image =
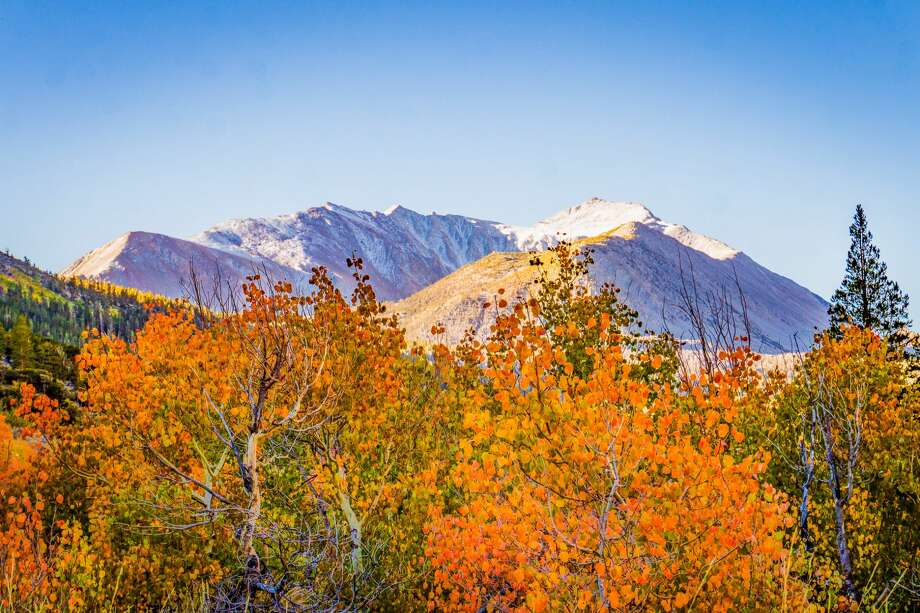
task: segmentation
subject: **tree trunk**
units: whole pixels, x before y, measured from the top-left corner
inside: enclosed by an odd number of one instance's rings
[[[362,526],[351,504],[350,498],[345,487],[347,487],[344,468],[340,465],[338,469],[339,485],[338,490],[338,496],[341,510],[345,516],[349,526],[352,546],[351,554],[352,568],[353,572],[358,575],[363,571],[362,552]]]
[[[830,486],[835,507],[836,543],[841,574],[843,578],[843,587],[845,595],[850,599],[859,602],[859,593],[852,580],[852,564],[847,543],[844,509],[845,502],[841,496],[838,471],[833,451],[833,440],[830,425],[826,421],[823,425],[825,440],[826,461],[828,465]]]
[[[248,610],[254,601],[258,589],[257,585],[261,580],[261,563],[255,547],[255,536],[261,511],[261,493],[258,448],[259,432],[253,432],[248,435],[245,461],[247,473],[244,483],[248,486],[249,494],[249,501],[246,521],[243,528],[241,543],[241,550],[246,561],[243,582],[246,593],[246,606],[243,610]]]
[[[799,509],[799,526],[800,532],[806,551],[812,552],[814,548],[813,540],[808,525],[808,503],[810,492],[810,487],[814,472],[814,468],[806,468],[806,476],[802,486],[802,498]]]
[[[246,484],[249,490],[249,502],[247,510],[247,516],[242,535],[241,548],[243,555],[248,557],[255,555],[254,539],[258,521],[261,511],[261,495],[258,450],[259,433],[250,433],[247,442],[245,461],[247,474]]]

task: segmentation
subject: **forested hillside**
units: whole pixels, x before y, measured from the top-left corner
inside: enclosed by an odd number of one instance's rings
[[[58,342],[74,346],[78,345],[84,330],[93,329],[125,339],[131,338],[136,330],[143,326],[148,317],[148,306],[162,307],[169,303],[166,299],[132,289],[116,286],[108,283],[75,278],[64,279],[41,270],[26,259],[19,260],[8,253],[0,253],[0,325],[10,329],[22,315],[28,320],[34,333]]]
[[[23,383],[58,403],[59,407],[71,411],[77,407],[77,370],[74,360],[89,330],[127,340],[133,339],[136,331],[143,327],[152,312],[163,310],[175,301],[103,282],[75,278],[65,279],[41,270],[27,259],[18,259],[7,253],[0,253],[0,410],[8,409],[11,401],[18,401]],[[11,415],[11,423],[18,424],[19,420]]]
[[[74,358],[80,350],[75,346],[59,342],[33,333],[27,317],[21,313],[10,328],[0,325],[0,412],[8,409],[11,399],[18,400],[22,384],[27,383],[41,393],[58,402],[61,408],[72,409],[77,405],[77,370]]]

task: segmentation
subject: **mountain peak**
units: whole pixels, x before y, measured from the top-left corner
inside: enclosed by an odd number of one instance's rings
[[[515,237],[519,246],[523,250],[539,249],[548,247],[560,240],[575,240],[597,236],[607,233],[629,223],[657,224],[661,221],[644,206],[638,203],[607,200],[595,197],[576,205],[568,208],[529,227],[502,226],[503,231]]]
[[[383,216],[397,218],[401,217],[420,218],[428,217],[437,215],[438,214],[433,212],[430,216],[419,213],[412,209],[406,207],[400,204],[394,204],[383,211]]]
[[[660,221],[648,208],[639,203],[623,201],[611,201],[596,197],[569,208],[549,218],[538,223],[539,224],[553,225],[565,220],[577,220],[580,226],[590,226],[591,230],[585,229],[590,233],[599,233],[610,230],[622,224],[631,222],[644,223]]]

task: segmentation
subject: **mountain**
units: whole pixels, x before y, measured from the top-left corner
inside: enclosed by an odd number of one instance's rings
[[[761,266],[746,255],[712,239],[693,233],[685,228],[646,218],[641,221],[628,221],[601,235],[576,241],[576,246],[591,248],[594,264],[589,271],[591,286],[597,287],[606,282],[620,287],[623,300],[639,312],[644,326],[657,331],[669,330],[679,338],[694,338],[692,323],[681,308],[686,289],[697,296],[702,312],[708,316],[711,305],[720,304],[719,299],[725,291],[734,303],[734,319],[740,324],[743,317],[737,289],[740,285],[750,322],[753,349],[765,353],[780,353],[793,350],[797,344],[808,345],[815,329],[827,326],[827,304],[823,299],[792,281]],[[430,329],[435,323],[443,324],[447,331],[439,339],[451,343],[459,340],[467,329],[473,328],[481,338],[486,335],[495,315],[494,309],[482,309],[483,302],[495,303],[500,288],[513,298],[525,298],[537,290],[532,285],[538,275],[537,267],[530,265],[533,255],[521,253],[496,253],[461,268],[421,291],[390,306],[400,317],[409,337],[424,341],[431,340]]]
[[[230,220],[208,229],[188,241],[144,232],[132,232],[85,256],[64,270],[63,274],[103,279],[171,296],[179,295],[187,282],[189,263],[209,274],[221,269],[226,277],[238,277],[261,262],[273,267],[276,274],[302,283],[313,266],[324,265],[345,291],[350,287],[345,257],[361,255],[380,299],[398,302],[410,331],[422,335],[434,312],[450,317],[458,326],[476,319],[466,309],[492,289],[490,282],[521,283],[530,273],[523,252],[543,250],[561,240],[589,241],[596,250],[593,282],[613,281],[623,288],[628,301],[642,313],[646,325],[660,329],[666,325],[678,334],[686,324],[677,311],[681,282],[692,268],[699,292],[705,296],[734,286],[736,273],[743,290],[763,348],[787,349],[794,334],[807,341],[813,328],[826,322],[826,304],[820,297],[757,264],[746,255],[721,242],[660,219],[642,205],[594,198],[531,226],[518,226],[450,214],[420,214],[398,205],[383,212],[357,211],[331,203],[293,214],[274,217]]]
[[[330,203],[298,213],[269,218],[231,220],[208,229],[192,239],[197,243],[233,254],[276,262],[305,272],[317,264],[325,265],[336,278],[346,284],[351,277],[345,266],[345,257],[355,253],[363,257],[379,297],[388,300],[399,300],[427,286],[460,267],[495,252],[543,250],[564,238],[577,239],[594,236],[630,222],[654,225],[666,233],[718,257],[729,257],[737,253],[722,243],[691,232],[686,227],[663,223],[644,206],[633,203],[616,203],[594,198],[529,227],[516,226],[456,215],[431,214],[423,215],[400,206],[391,207],[384,212],[357,211]]]
[[[192,289],[191,276],[192,266],[198,277],[212,289],[217,279],[222,287],[238,287],[245,276],[258,272],[265,266],[273,276],[294,281],[302,285],[306,283],[308,275],[275,262],[221,251],[201,244],[160,234],[144,232],[129,232],[79,258],[60,273],[63,277],[83,277],[100,280],[172,298],[190,297]]]
[[[362,257],[379,298],[390,300],[402,298],[436,281],[461,266],[496,251],[517,250],[515,239],[501,224],[455,215],[423,215],[400,206],[393,207],[384,212],[357,211],[331,203],[294,214],[265,219],[231,220],[211,228],[194,238],[196,242],[231,254],[273,261],[304,272],[317,265],[324,265],[341,285],[348,287],[351,276],[345,265],[346,257],[356,254]]]

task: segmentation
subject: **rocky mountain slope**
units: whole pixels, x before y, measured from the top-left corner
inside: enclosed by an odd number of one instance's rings
[[[512,236],[498,224],[456,215],[423,215],[402,207],[394,207],[384,212],[356,211],[331,203],[299,213],[270,218],[231,220],[213,227],[193,239],[200,244],[240,256],[271,261],[305,272],[315,265],[325,265],[342,285],[347,286],[350,276],[344,260],[355,253],[363,258],[379,297],[389,300],[402,298],[430,284],[461,266],[496,251],[516,250],[517,246]]]
[[[192,266],[201,280],[212,289],[217,279],[222,287],[238,287],[245,276],[258,272],[265,266],[276,277],[289,279],[303,285],[307,283],[308,275],[273,261],[233,254],[193,242],[155,233],[141,232],[129,232],[81,257],[59,273],[65,277],[77,276],[100,280],[173,298],[190,298]]]
[[[302,285],[315,265],[325,265],[345,291],[351,279],[344,262],[353,253],[362,257],[381,300],[398,301],[411,334],[422,336],[426,326],[438,319],[456,328],[471,324],[488,327],[467,309],[498,282],[521,290],[529,273],[523,252],[543,250],[561,240],[590,240],[597,250],[593,282],[612,281],[623,288],[628,301],[643,314],[647,326],[679,332],[686,326],[676,308],[684,268],[693,268],[699,292],[705,296],[734,283],[736,273],[742,285],[763,347],[787,348],[793,335],[809,337],[813,327],[824,325],[826,305],[820,297],[755,263],[746,255],[717,240],[694,232],[684,226],[664,222],[642,205],[594,198],[529,227],[524,227],[454,215],[435,214],[425,215],[397,206],[382,212],[357,211],[330,203],[293,214],[274,217],[228,220],[188,240],[140,232],[131,232],[83,257],[62,272],[67,275],[87,276],[172,296],[183,295],[191,262],[205,279],[220,271],[225,279],[238,279],[261,264]]]
[[[693,327],[683,308],[685,295],[693,296],[703,313],[709,318],[712,305],[722,304],[721,297],[726,294],[733,305],[735,321],[740,325],[744,317],[737,291],[740,285],[751,324],[752,346],[762,353],[781,353],[809,343],[815,328],[825,327],[827,303],[823,299],[792,281],[761,266],[747,256],[713,240],[690,233],[681,227],[632,221],[598,236],[577,241],[575,246],[592,248],[594,263],[590,270],[590,284],[595,287],[610,282],[621,288],[621,297],[640,313],[644,326],[657,331],[668,330],[679,338],[694,338]],[[497,253],[463,267],[414,295],[394,304],[391,308],[399,313],[409,336],[424,341],[434,340],[429,332],[433,324],[443,324],[447,330],[438,340],[456,343],[470,327],[481,337],[486,335],[495,315],[494,309],[482,309],[483,302],[495,303],[498,289],[515,298],[524,298],[539,290],[533,284],[539,271],[529,263],[532,255],[520,253]]]

